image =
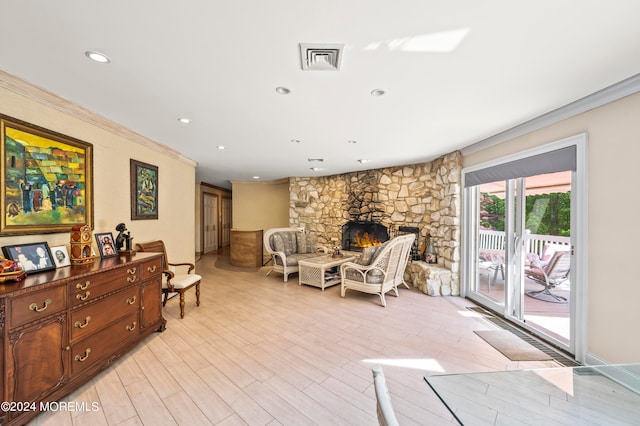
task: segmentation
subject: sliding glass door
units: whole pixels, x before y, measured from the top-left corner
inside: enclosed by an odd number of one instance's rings
[[[574,293],[581,285],[576,279],[576,233],[579,228],[574,221],[578,218],[576,201],[577,175],[577,150],[575,144],[547,151],[465,171],[465,219],[463,284],[468,297],[526,328],[550,342],[570,352],[575,353],[576,298]]]

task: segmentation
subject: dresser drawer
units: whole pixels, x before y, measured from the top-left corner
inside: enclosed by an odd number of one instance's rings
[[[75,342],[99,330],[112,321],[122,316],[138,312],[140,302],[139,287],[131,287],[99,301],[75,310],[71,311],[71,334],[70,341]]]
[[[140,267],[141,279],[144,280],[151,277],[156,276],[160,274],[163,268],[163,257],[161,256],[142,263]]]
[[[66,309],[66,287],[63,285],[44,290],[32,292],[10,299],[9,318],[10,316],[9,328],[13,328],[37,320]]]
[[[80,373],[106,357],[110,356],[115,353],[117,348],[137,338],[140,330],[137,312],[125,316],[98,332],[72,345],[71,374],[74,375]]]
[[[93,276],[82,280],[75,280],[70,283],[71,302],[73,306],[87,302],[110,292],[116,291],[139,281],[139,273],[140,265],[136,264],[124,268],[120,268],[113,271],[109,274],[98,277]]]

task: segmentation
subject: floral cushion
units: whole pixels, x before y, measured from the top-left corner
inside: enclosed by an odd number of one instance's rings
[[[367,279],[367,283],[372,284],[378,284],[382,283],[384,279],[384,275],[382,271],[378,269],[373,269],[368,271],[366,275]],[[346,268],[346,278],[350,280],[355,281],[363,282],[363,274],[351,268]]]
[[[360,265],[366,266],[370,265],[376,254],[377,253],[380,246],[372,246],[370,247],[366,247],[362,252],[359,258],[355,260],[355,264],[356,263]]]
[[[297,253],[316,253],[316,239],[315,234],[299,232],[296,232]]]
[[[272,247],[274,251],[283,252],[287,255],[291,254],[296,253],[297,249],[296,239],[295,232],[278,232],[273,234],[270,238]]]
[[[285,252],[284,241],[281,234],[279,233],[275,233],[271,235],[270,239],[270,243],[273,250],[279,252]]]

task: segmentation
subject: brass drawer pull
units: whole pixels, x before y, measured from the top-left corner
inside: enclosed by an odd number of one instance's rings
[[[126,326],[126,330],[131,332],[131,331],[135,330],[137,325],[136,321],[135,321],[131,324],[133,325],[128,325]]]
[[[130,283],[132,283],[136,281],[137,280],[137,276],[130,276],[132,277],[128,277],[127,280]]]
[[[77,299],[82,301],[86,300],[89,296],[90,295],[90,291],[86,291],[84,296],[80,295],[82,294],[77,294],[76,297]]]
[[[148,272],[152,273],[156,271],[156,265],[152,265],[154,266],[149,266],[147,269]]]
[[[44,306],[41,308],[40,309],[36,303],[32,303],[29,307],[29,309],[35,312],[41,312],[47,309],[48,305],[52,303],[51,299],[46,299],[44,302]]]
[[[136,296],[132,296],[134,297],[131,299],[127,298],[127,304],[132,305],[135,303],[136,303]]]
[[[92,349],[88,348],[85,351],[85,352],[84,356],[78,355],[75,356],[75,360],[80,362],[84,362],[88,357],[91,350]]]
[[[84,323],[81,323],[78,321],[75,322],[75,327],[82,329],[86,327],[91,319],[91,316],[87,316],[85,319]]]
[[[136,273],[137,269],[138,268],[134,267],[130,269],[127,269],[127,272],[132,275]]]
[[[81,283],[76,284],[76,288],[81,290],[85,290],[89,287],[90,283],[89,279],[88,282],[87,280],[83,286]]]

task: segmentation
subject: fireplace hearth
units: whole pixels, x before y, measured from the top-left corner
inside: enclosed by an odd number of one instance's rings
[[[388,240],[389,236],[388,228],[380,223],[367,221],[348,221],[342,228],[342,249],[350,251],[361,251],[368,247],[379,245]]]

